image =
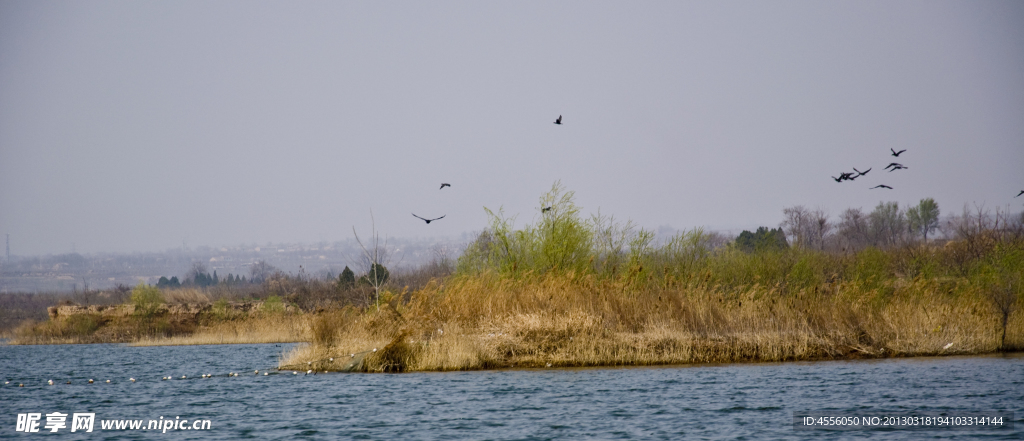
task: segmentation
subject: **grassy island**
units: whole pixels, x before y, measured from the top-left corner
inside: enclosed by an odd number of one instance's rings
[[[132,292],[134,309],[108,321],[137,331],[123,340],[144,344],[192,344],[230,342],[303,341],[280,361],[281,369],[376,372],[438,371],[517,367],[554,367],[841,359],[982,353],[1024,350],[1024,315],[1020,311],[1024,280],[1024,218],[980,210],[947,217],[943,240],[926,239],[937,223],[937,205],[931,217],[921,214],[935,202],[903,211],[895,203],[881,204],[870,215],[849,209],[835,225],[819,213],[798,207],[785,210],[786,220],[779,230],[762,229],[728,239],[696,229],[656,241],[655,234],[598,214],[584,220],[570,193],[557,184],[541,198],[536,223],[519,228],[500,212],[490,212],[491,225],[455,260],[439,259],[414,274],[379,277],[375,270],[387,271],[369,249],[367,268],[376,269],[360,279],[319,280],[280,274],[263,283],[253,304],[197,301],[186,327],[175,331],[172,311],[146,286]],[[103,324],[76,324],[51,312],[51,321],[22,326],[15,337],[18,343],[42,342],[76,326],[102,336]],[[166,323],[159,333],[151,329],[153,323]]]

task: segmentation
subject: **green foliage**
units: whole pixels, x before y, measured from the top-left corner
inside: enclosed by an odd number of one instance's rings
[[[275,295],[273,295],[264,300],[261,310],[265,313],[280,313],[284,312],[285,308],[284,303],[280,297]]]
[[[200,287],[204,287],[214,285],[218,282],[208,273],[196,273],[193,280],[193,284]]]
[[[735,246],[746,252],[762,251],[774,249],[777,250],[783,250],[789,248],[785,233],[779,228],[769,230],[768,228],[762,226],[757,229],[755,233],[745,230],[735,239]]]
[[[537,225],[515,230],[513,218],[506,218],[500,208],[497,213],[485,208],[490,220],[490,227],[464,252],[457,265],[457,272],[474,273],[492,269],[505,276],[518,277],[525,274],[568,273],[584,274],[593,270],[595,230],[592,225],[580,218],[579,209],[573,201],[574,193],[564,191],[558,181],[548,193],[540,198],[541,207],[551,207],[542,211],[542,216]]]
[[[906,214],[900,210],[897,202],[881,202],[869,216],[869,220],[871,233],[874,238],[876,245],[883,246],[891,246],[900,244],[907,229]]]
[[[339,276],[336,285],[338,289],[345,289],[350,288],[354,285],[356,281],[354,272],[347,266],[346,266]]]
[[[372,286],[381,286],[386,283],[389,278],[389,273],[386,267],[378,263],[370,265],[372,266],[366,275],[360,278],[360,281],[365,284]]]
[[[64,324],[64,331],[67,337],[84,337],[89,336],[96,332],[102,324],[100,318],[92,314],[81,314],[68,317]]]
[[[928,233],[935,230],[938,226],[939,212],[938,204],[931,198],[926,198],[921,200],[918,205],[910,208],[906,214],[910,230],[921,234],[926,241]]]
[[[177,277],[173,276],[171,279],[167,279],[165,276],[161,276],[158,281],[156,286],[159,288],[175,288],[180,287],[180,283]]]
[[[645,229],[636,230],[631,222],[622,223],[600,213],[582,221],[572,193],[564,191],[558,182],[540,199],[542,210],[536,224],[519,228],[501,211],[486,210],[491,223],[458,259],[456,275],[472,276],[491,271],[502,278],[523,279],[570,274],[582,280],[604,279],[600,282],[618,284],[627,296],[641,290],[680,287],[699,287],[717,291],[725,295],[737,295],[759,285],[781,295],[837,295],[852,286],[874,293],[873,298],[880,302],[889,302],[904,283],[897,283],[897,278],[935,284],[949,294],[966,289],[981,289],[967,280],[980,277],[978,268],[987,265],[1003,287],[1021,286],[1017,278],[1024,279],[1024,242],[979,234],[973,241],[954,241],[940,248],[908,241],[908,216],[895,202],[881,203],[868,215],[849,209],[837,229],[845,242],[841,254],[810,246],[791,247],[783,229],[762,227],[754,232],[745,231],[729,246],[721,248],[721,237],[696,229],[661,240]],[[911,211],[913,225],[933,225],[938,208],[926,199]],[[832,226],[817,222],[820,212],[808,212],[812,227],[807,236],[824,244],[814,231],[825,232]],[[1021,302],[1007,293],[998,298],[1001,311]],[[1003,293],[1019,289],[1001,288]],[[963,256],[975,256],[965,263]]]
[[[231,314],[229,313],[231,312],[229,303],[226,299],[222,298],[214,302],[212,306],[212,314],[214,318],[222,320],[230,318]]]
[[[164,299],[162,294],[158,288],[140,283],[132,290],[131,299],[132,304],[135,306],[137,315],[148,316],[153,315]]]
[[[877,288],[885,281],[892,277],[892,273],[888,270],[890,266],[890,255],[882,250],[874,247],[870,247],[856,254],[852,271],[853,278],[869,288]]]
[[[653,252],[651,266],[664,269],[664,276],[687,284],[695,282],[699,276],[708,266],[713,249],[711,242],[712,237],[704,232],[702,228],[696,228],[688,232],[683,232],[673,236],[661,247]]]

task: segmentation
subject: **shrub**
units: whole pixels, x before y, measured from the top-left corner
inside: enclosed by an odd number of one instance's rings
[[[162,294],[158,288],[140,283],[132,290],[131,301],[136,309],[136,314],[147,316],[153,315],[164,299]]]

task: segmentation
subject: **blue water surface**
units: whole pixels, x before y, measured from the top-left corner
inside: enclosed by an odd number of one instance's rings
[[[394,440],[701,439],[1021,439],[1024,410],[1024,354],[844,361],[622,368],[557,369],[395,374],[308,374],[274,370],[281,355],[293,346],[281,344],[149,347],[106,345],[0,346],[0,380],[11,383],[0,385],[0,438],[35,439],[369,439]],[[907,429],[876,429],[837,430],[794,428],[795,413],[821,411],[855,415],[955,412],[1014,412],[1014,427]],[[70,432],[70,428],[34,433],[16,432],[18,413],[96,413],[93,433]],[[210,420],[210,430],[102,430],[99,420],[155,420],[166,419]]]

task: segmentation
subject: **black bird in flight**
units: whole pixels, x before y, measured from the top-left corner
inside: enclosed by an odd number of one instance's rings
[[[1024,195],[1024,190],[1023,190],[1016,196],[1015,197],[1015,198],[1020,196],[1023,195]]]
[[[562,115],[561,115],[555,120],[554,124],[561,125]]]
[[[855,168],[853,168],[856,173],[857,171],[858,175],[858,176],[862,176],[867,174],[867,173],[871,171],[871,168],[867,169],[867,170],[862,172],[858,170]]]
[[[903,169],[907,169],[908,167],[898,163],[890,163],[889,165],[884,168],[888,170],[891,166],[892,170],[890,172],[894,170]]]
[[[892,156],[897,157],[904,152],[908,150],[904,149],[898,152],[891,148],[890,150],[892,151]]]
[[[885,185],[878,185],[878,186],[870,188],[871,189],[879,188],[892,189],[892,187]]]
[[[845,180],[852,180],[856,178],[854,177],[850,177],[854,174],[853,173],[841,172],[839,177],[838,178],[834,177],[831,178],[837,182],[841,182]]]
[[[425,221],[428,225],[430,222],[438,220],[443,218],[447,215],[444,215],[438,218],[432,219],[428,219],[418,216],[413,213],[413,216]]]
[[[441,185],[440,189],[442,189],[446,187],[450,187],[451,185],[447,183],[441,183]]]
[[[542,212],[547,212],[549,211],[554,207],[550,206],[548,207],[546,207],[542,208]],[[1022,193],[1024,193],[1023,191]]]

